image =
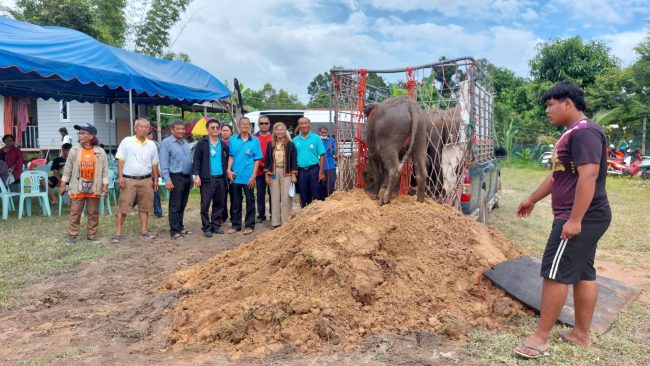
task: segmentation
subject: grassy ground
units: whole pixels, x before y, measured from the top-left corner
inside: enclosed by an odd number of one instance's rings
[[[637,179],[614,178],[608,180],[607,189],[613,213],[613,221],[607,233],[600,241],[598,258],[613,261],[624,266],[634,268],[647,264],[650,257],[650,208],[650,182]],[[534,363],[548,365],[650,365],[650,307],[648,303],[638,300],[632,306],[620,314],[610,331],[604,335],[596,337],[593,348],[579,349],[554,340],[551,344],[552,357]],[[552,217],[549,198],[538,203],[530,218],[524,219],[515,218],[515,211],[519,202],[536,188],[549,171],[518,167],[502,169],[504,200],[501,207],[493,212],[491,222],[507,237],[526,248],[530,254],[538,256],[542,254],[551,225]],[[508,365],[530,365],[530,361],[518,359],[512,354],[513,347],[527,337],[536,325],[537,317],[517,320],[517,331],[507,332],[476,332],[468,343],[469,352],[487,365],[499,364]],[[646,285],[644,291],[650,290]]]
[[[90,260],[115,253],[115,247],[94,245],[82,242],[78,246],[65,246],[67,215],[47,218],[40,216],[40,209],[36,208],[32,217],[18,220],[13,212],[9,220],[0,223],[0,309],[23,303],[18,290],[22,284],[54,272],[71,268],[84,260]],[[613,261],[627,267],[636,268],[650,262],[650,255],[650,186],[650,182],[637,179],[620,178],[608,180],[608,192],[614,215],[612,225],[600,243],[599,258]],[[552,357],[535,363],[542,365],[650,365],[650,303],[638,301],[618,316],[611,331],[605,335],[597,337],[593,347],[585,350],[552,341]],[[503,169],[504,200],[500,209],[494,211],[490,221],[509,238],[526,248],[530,254],[540,255],[544,247],[552,219],[549,199],[539,202],[531,217],[524,219],[517,219],[514,214],[517,205],[525,196],[534,190],[548,172],[541,170],[519,167]],[[478,362],[488,365],[529,365],[533,363],[514,358],[512,348],[532,331],[537,319],[532,316],[514,321],[517,331],[476,332],[466,346]],[[100,236],[109,237],[114,233],[114,217],[102,216],[100,220]],[[137,216],[129,215],[125,229],[126,235],[135,235],[139,230]],[[152,218],[150,229],[164,232],[167,227],[166,215],[163,219]],[[49,364],[54,360],[71,356],[67,354],[56,354],[54,359],[40,359],[33,364]],[[190,205],[198,206],[198,196],[194,190],[190,200]],[[649,291],[650,287],[646,286],[643,291]]]

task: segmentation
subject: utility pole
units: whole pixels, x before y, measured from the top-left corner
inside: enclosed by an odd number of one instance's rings
[[[647,116],[644,116],[643,122],[642,137],[642,155],[645,155],[646,153],[646,130],[647,120]]]

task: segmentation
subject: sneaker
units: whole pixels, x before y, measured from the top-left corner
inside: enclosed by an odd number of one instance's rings
[[[206,237],[212,237],[213,235],[213,233],[209,231],[205,231],[204,233],[203,231],[203,235]]]
[[[172,234],[171,235],[172,239],[179,239],[183,238],[183,235],[180,233],[174,233]]]
[[[102,243],[102,239],[98,236],[94,236],[92,237],[88,237],[87,239],[90,243],[95,244],[100,244]]]
[[[213,229],[213,233],[218,234],[223,234],[225,233],[223,229],[220,227],[218,227]]]
[[[69,236],[71,237],[68,237],[66,241],[66,245],[75,245],[77,240],[77,238],[73,236]]]

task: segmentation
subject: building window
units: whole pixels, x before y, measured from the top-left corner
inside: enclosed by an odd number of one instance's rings
[[[60,108],[60,118],[62,122],[66,122],[70,120],[69,109],[69,103],[65,101],[61,101],[59,102]]]

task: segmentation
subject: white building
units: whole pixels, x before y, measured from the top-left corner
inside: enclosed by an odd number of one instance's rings
[[[30,122],[23,133],[21,147],[25,150],[34,151],[52,149],[59,149],[61,144],[61,136],[58,131],[60,127],[65,127],[75,143],[76,135],[75,124],[90,123],[98,129],[98,140],[108,148],[115,148],[124,137],[130,135],[130,125],[128,109],[128,104],[114,103],[110,105],[98,103],[81,103],[76,101],[66,102],[62,101],[58,102],[52,99],[31,99],[31,105],[29,109]],[[146,117],[146,106],[134,106],[134,118],[141,116]],[[4,116],[4,97],[0,95],[0,116]],[[18,103],[14,97],[14,121]],[[17,135],[17,127],[14,123],[14,135]]]

